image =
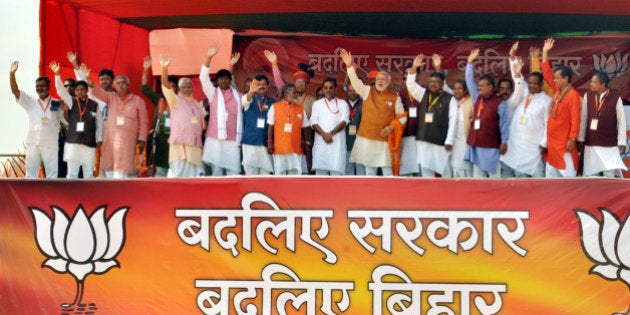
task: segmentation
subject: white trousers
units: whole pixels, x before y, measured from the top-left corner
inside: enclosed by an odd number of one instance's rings
[[[43,162],[46,175],[46,178],[57,178],[58,174],[58,148],[51,148],[35,145],[30,145],[26,147],[26,178],[38,178],[40,166]]]

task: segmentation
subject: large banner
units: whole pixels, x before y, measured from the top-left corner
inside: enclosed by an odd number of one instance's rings
[[[470,180],[383,178],[323,178],[235,177],[229,178],[81,181],[0,180],[0,314],[473,314],[627,314],[630,303],[630,181],[602,179],[546,180]]]
[[[277,53],[279,66],[285,80],[290,82],[292,73],[297,70],[298,62],[310,65],[315,75],[310,88],[312,94],[326,76],[334,76],[341,83],[345,78],[345,66],[338,55],[340,49],[344,48],[351,52],[364,79],[370,70],[382,70],[392,74],[394,89],[403,86],[402,75],[406,65],[411,63],[417,54],[422,53],[427,57],[420,81],[427,82],[428,74],[434,70],[430,60],[433,53],[443,56],[443,67],[447,74],[447,82],[452,82],[457,79],[463,79],[467,58],[472,49],[480,48],[480,55],[475,64],[475,71],[477,75],[491,74],[497,79],[510,76],[508,53],[515,40],[434,40],[331,36],[299,35],[265,36],[243,33],[234,37],[234,51],[242,52],[242,61],[237,64],[235,68],[240,88],[244,78],[264,74],[271,78],[271,68],[263,53],[266,48]],[[582,94],[589,89],[589,82],[596,70],[607,72],[612,79],[610,87],[619,91],[624,99],[630,98],[630,75],[628,67],[628,58],[630,54],[630,43],[627,36],[571,37],[557,38],[550,54],[551,65],[567,65],[573,70],[573,84]],[[544,39],[521,39],[518,54],[529,65],[529,50],[532,46],[542,48]]]

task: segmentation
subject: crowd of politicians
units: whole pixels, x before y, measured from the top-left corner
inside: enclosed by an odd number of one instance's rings
[[[61,79],[59,62],[53,61],[48,65],[54,73],[54,86],[60,99],[55,99],[49,93],[52,84],[47,76],[36,79],[36,97],[19,89],[15,76],[19,64],[16,60],[10,66],[10,84],[17,101],[28,113],[28,130],[26,138],[26,178],[37,178],[42,166],[46,177],[89,178],[95,177],[122,178],[138,176],[145,150],[153,166],[152,176],[185,177],[238,175],[366,175],[474,178],[525,177],[574,177],[579,175],[618,177],[626,168],[619,154],[626,151],[626,124],[622,101],[618,93],[608,88],[610,79],[606,73],[597,71],[590,81],[590,90],[581,96],[572,86],[572,70],[564,65],[552,68],[548,56],[554,45],[554,39],[546,39],[542,48],[530,47],[530,56],[516,56],[518,41],[509,51],[511,77],[498,80],[487,74],[475,79],[474,64],[480,50],[473,49],[468,57],[464,80],[449,82],[441,68],[441,56],[434,54],[429,59],[420,53],[402,74],[406,86],[395,92],[391,87],[391,74],[381,71],[370,72],[365,83],[359,76],[351,52],[342,49],[339,54],[348,74],[344,83],[326,77],[314,97],[306,92],[312,74],[299,70],[292,75],[292,83],[284,83],[274,51],[265,50],[264,55],[271,65],[274,83],[280,93],[277,100],[269,96],[270,79],[263,75],[247,79],[241,92],[234,85],[231,69],[221,69],[211,78],[210,65],[218,46],[210,47],[198,74],[206,100],[198,101],[193,96],[193,81],[188,77],[169,76],[170,57],[161,54],[161,94],[149,87],[151,56],[144,59],[141,91],[154,104],[155,118],[151,124],[143,98],[129,91],[129,78],[105,68],[98,73],[98,85],[91,78],[91,71],[72,51],[67,54],[76,78]],[[418,74],[428,59],[435,70],[422,83]],[[239,52],[232,55],[230,68],[239,61]],[[530,60],[529,74],[523,74],[526,57]],[[339,99],[337,88],[344,88],[347,98]],[[63,171],[59,167],[63,161],[67,165]]]

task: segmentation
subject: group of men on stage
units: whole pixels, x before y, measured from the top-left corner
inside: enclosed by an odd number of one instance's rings
[[[242,94],[234,87],[231,69],[219,69],[211,81],[211,61],[218,51],[216,45],[210,48],[200,69],[199,78],[206,99],[201,102],[193,98],[193,82],[189,77],[175,78],[167,73],[171,60],[167,55],[160,55],[162,95],[148,87],[150,56],[144,60],[142,91],[155,105],[155,129],[148,141],[155,143],[156,176],[178,177],[282,174],[418,176],[427,177],[575,177],[580,164],[578,152],[583,154],[583,176],[600,175],[612,177],[625,168],[619,153],[626,151],[626,126],[622,101],[616,92],[608,89],[610,79],[605,72],[597,72],[590,81],[590,90],[582,98],[571,85],[572,71],[566,66],[551,67],[548,55],[554,44],[554,39],[547,39],[542,49],[542,67],[539,59],[540,49],[530,48],[531,70],[526,79],[522,73],[524,61],[516,56],[518,41],[509,52],[511,80],[504,78],[495,83],[495,78],[487,74],[475,81],[474,64],[480,50],[472,50],[467,61],[464,80],[455,80],[450,88],[441,67],[441,57],[435,53],[431,58],[434,70],[425,86],[418,83],[418,75],[426,60],[420,53],[404,72],[405,87],[396,92],[391,89],[391,75],[383,70],[371,74],[367,85],[360,79],[351,53],[342,48],[340,56],[347,69],[346,100],[337,98],[338,81],[331,77],[324,79],[317,99],[306,92],[311,75],[301,70],[294,73],[290,84],[284,83],[274,51],[263,51],[271,66],[275,85],[281,93],[281,100],[275,100],[268,96],[269,80],[264,74],[248,80]],[[99,71],[99,85],[92,81],[89,67],[78,63],[76,54],[71,52],[66,56],[74,68],[76,80],[70,78],[62,82],[59,65],[55,60],[50,63],[59,100],[50,97],[50,79],[42,76],[36,80],[37,98],[19,90],[15,77],[19,62],[12,63],[10,70],[11,89],[18,102],[27,112],[29,124],[26,142],[26,178],[36,178],[42,162],[47,178],[57,177],[60,124],[66,132],[63,159],[67,164],[67,178],[91,178],[96,172],[110,178],[135,177],[139,152],[146,150],[149,131],[148,115],[143,99],[129,91],[129,78],[106,69]],[[238,62],[240,55],[236,52],[231,59],[232,66]]]

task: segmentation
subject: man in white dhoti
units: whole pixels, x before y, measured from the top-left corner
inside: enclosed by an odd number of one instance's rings
[[[210,62],[218,51],[216,46],[209,49],[199,75],[203,90],[209,102],[209,115],[206,132],[206,139],[203,150],[202,160],[211,167],[212,176],[239,175],[241,167],[240,144],[242,132],[242,108],[241,101],[242,95],[234,88],[230,86],[232,76],[231,72],[225,69],[219,70],[216,76],[219,88],[215,88],[210,79]]]
[[[472,164],[464,159],[468,147],[467,140],[473,116],[473,106],[472,99],[469,94],[465,80],[460,79],[453,82],[453,97],[450,103],[454,103],[457,109],[456,113],[449,122],[449,130],[444,146],[447,151],[451,152],[450,163],[452,170],[452,176],[456,178],[463,178],[472,177]]]
[[[535,71],[529,75],[527,85],[520,72],[524,63],[511,52],[510,59],[512,76],[515,83],[514,102],[507,102],[511,117],[509,145],[510,150],[500,157],[502,164],[502,177],[544,177],[544,163],[539,145],[545,136],[550,106],[552,100],[542,89],[543,77],[541,73]]]
[[[451,102],[452,95],[443,91],[444,77],[442,73],[435,72],[430,75],[428,87],[428,91],[416,82],[417,69],[422,67],[424,63],[424,54],[419,54],[414,60],[413,64],[408,73],[406,84],[410,94],[421,104],[415,113],[410,110],[410,117],[414,116],[418,118],[418,122],[416,134],[417,160],[423,177],[435,177],[436,173],[446,175],[449,166],[448,163],[450,152],[446,150],[444,145],[449,131],[453,126],[450,122],[454,118],[457,111],[456,103]]]
[[[333,175],[342,176],[345,170],[346,154],[346,142],[345,127],[349,120],[349,109],[348,104],[343,100],[335,97],[337,82],[333,77],[324,78],[322,89],[325,97],[316,101],[313,105],[310,121],[312,127],[315,131],[315,136],[313,150],[313,165],[316,175]]]
[[[627,169],[619,155],[627,150],[626,123],[622,100],[616,92],[608,89],[609,77],[605,72],[597,72],[590,81],[590,91],[585,94],[582,100],[580,127],[578,141],[583,143],[584,151],[583,150],[584,161],[583,176],[596,176],[615,177],[615,172]]]
[[[50,84],[49,78],[45,77],[40,77],[36,79],[36,87],[37,99],[31,96],[19,89],[15,76],[17,70],[19,65],[18,61],[14,61],[11,65],[10,70],[10,84],[11,90],[20,106],[26,110],[28,119],[28,127],[27,136],[25,140],[26,152],[26,178],[37,178],[40,166],[43,161],[46,178],[57,178],[58,172],[58,138],[60,123],[63,114],[60,108],[60,102],[49,94]]]

